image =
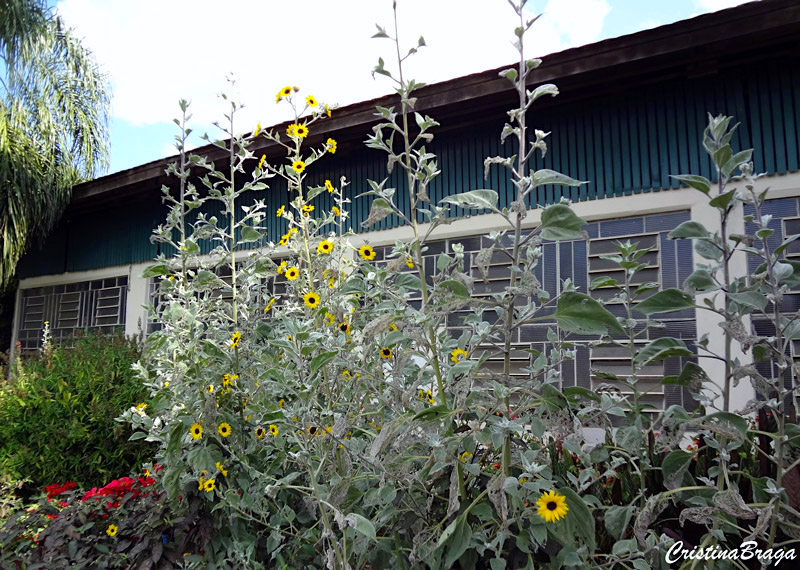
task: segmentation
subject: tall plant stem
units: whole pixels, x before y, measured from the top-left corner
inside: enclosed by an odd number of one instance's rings
[[[516,282],[516,274],[512,269],[519,266],[523,213],[520,209],[524,207],[525,191],[521,184],[527,173],[526,150],[526,116],[525,112],[526,104],[526,68],[524,53],[523,33],[518,36],[519,67],[517,88],[520,113],[516,116],[519,128],[518,137],[519,143],[517,171],[515,175],[518,183],[517,190],[517,200],[519,206],[516,212],[514,227],[514,238],[508,290],[512,290]],[[511,371],[510,361],[511,351],[511,335],[514,324],[514,318],[515,296],[510,294],[505,310],[503,377],[509,383]],[[506,476],[510,476],[510,436],[506,435],[504,439],[502,459],[502,470]],[[520,18],[520,29],[525,29],[525,25],[522,7],[514,7]],[[504,399],[506,413],[510,408],[510,400],[507,394]]]
[[[410,218],[414,235],[414,242],[417,268],[420,276],[422,300],[422,307],[427,307],[429,298],[422,254],[422,246],[419,235],[419,229],[417,220],[415,186],[415,178],[412,170],[411,157],[411,144],[409,138],[408,106],[406,100],[408,93],[405,93],[406,85],[404,81],[402,63],[403,59],[400,53],[400,47],[397,17],[397,5],[394,1],[393,8],[395,36],[394,38],[398,63],[398,71],[401,90],[401,111],[403,122],[403,138],[404,146],[403,165],[407,175],[410,212]],[[426,330],[432,354],[432,363],[437,383],[438,394],[441,405],[447,406],[447,402],[439,359],[437,338],[435,329],[430,324]]]
[[[230,127],[231,139],[229,156],[230,170],[231,198],[229,208],[230,242],[231,268],[232,306],[232,314],[234,329],[238,328],[238,311],[237,288],[237,279],[235,259],[235,249],[236,245],[235,234],[236,231],[235,216],[235,154],[234,120],[235,108],[232,107],[230,118]]]

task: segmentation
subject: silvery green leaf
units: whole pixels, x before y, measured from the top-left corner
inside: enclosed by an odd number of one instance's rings
[[[548,169],[541,169],[533,173],[532,183],[532,187],[535,187],[548,184],[565,186],[578,187],[584,184],[588,184],[588,181],[579,181],[561,173]]]
[[[493,211],[497,211],[498,195],[496,191],[488,189],[481,189],[448,196],[442,199],[442,202],[450,203],[459,207],[475,209],[489,209]]]
[[[540,97],[544,95],[549,95],[553,97],[557,96],[559,93],[557,86],[553,84],[544,84],[535,88],[532,92],[528,92],[530,102],[533,102]]]
[[[262,233],[256,229],[248,225],[242,226],[241,235],[241,241],[257,241],[261,239]]]
[[[541,217],[541,234],[542,238],[552,240],[564,240],[579,239],[581,236],[580,230],[587,222],[575,214],[570,207],[564,204],[554,204],[545,208]]]
[[[514,84],[518,76],[518,73],[516,69],[510,68],[499,73],[499,77],[504,77]]]

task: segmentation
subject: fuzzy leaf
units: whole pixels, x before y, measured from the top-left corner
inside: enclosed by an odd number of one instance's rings
[[[470,298],[469,292],[464,284],[458,281],[454,280],[447,280],[442,282],[439,286],[449,289],[453,294],[460,298],[466,299]]]
[[[463,208],[480,209],[489,209],[493,211],[497,211],[498,195],[496,191],[488,189],[480,189],[448,196],[442,199],[441,202],[449,203]]]
[[[684,473],[687,471],[692,459],[693,455],[682,450],[672,450],[664,459],[662,466],[664,485],[669,489],[674,489],[680,486],[682,482]]]
[[[555,204],[545,208],[541,217],[541,236],[545,239],[556,241],[563,240],[573,240],[581,238],[580,230],[587,222],[576,215],[570,207],[564,204]]]
[[[702,223],[694,221],[687,221],[682,223],[668,234],[669,239],[681,239],[704,238],[710,238],[711,235]]]
[[[693,353],[688,349],[683,341],[669,337],[662,337],[654,340],[636,354],[634,361],[637,365],[642,366],[653,362],[657,362],[667,358],[678,356],[693,356]]]
[[[355,529],[360,533],[371,540],[376,542],[376,531],[372,522],[361,515],[355,513],[351,513],[346,517],[355,521]]]
[[[147,267],[142,274],[142,278],[150,278],[162,275],[168,275],[170,272],[165,264],[158,264]]]
[[[532,187],[535,187],[543,185],[558,185],[576,187],[586,184],[588,184],[588,181],[580,181],[558,172],[550,169],[541,169],[533,173]]]
[[[262,233],[257,230],[251,226],[246,225],[242,227],[241,234],[241,240],[246,242],[247,241],[257,241],[261,239]]]
[[[330,351],[328,352],[324,352],[318,355],[313,358],[310,365],[312,372],[316,372],[323,366],[335,357],[338,353],[338,351]]]
[[[694,175],[672,175],[671,177],[691,187],[701,191],[705,194],[709,194],[711,186],[711,182],[706,178],[702,176]]]
[[[615,316],[606,309],[597,301],[582,293],[574,292],[565,292],[559,298],[556,310],[553,315],[562,330],[583,334],[602,335],[608,331],[618,334],[625,334],[624,330],[620,325]]]
[[[693,298],[677,289],[666,289],[651,296],[634,307],[635,310],[646,315],[674,312],[694,307]]]

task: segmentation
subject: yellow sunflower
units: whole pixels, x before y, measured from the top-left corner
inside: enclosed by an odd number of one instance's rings
[[[285,271],[285,275],[288,280],[296,280],[299,276],[299,270],[295,267],[290,267]]]
[[[291,234],[284,234],[281,238],[279,242],[279,245],[284,246],[288,244],[288,241],[291,236],[289,235]]]
[[[410,269],[413,269],[414,267],[414,263],[411,257],[407,257],[405,261],[406,266]]]
[[[228,472],[224,467],[224,465],[220,462],[216,462],[216,466],[219,471],[222,475],[223,477],[227,477]]]
[[[328,138],[326,142],[326,150],[332,154],[336,154],[335,153],[337,149],[337,141],[331,138]]]
[[[277,273],[280,274],[282,274],[286,269],[288,264],[285,260],[281,262],[277,269]]]
[[[304,170],[306,165],[305,164],[302,160],[297,160],[292,163],[292,169],[296,171],[298,173],[302,173]]]
[[[260,426],[255,429],[255,435],[258,440],[259,438],[259,440],[263,438],[266,432],[266,430],[262,427]]]
[[[330,313],[326,313],[325,316],[325,323],[326,325],[330,325],[334,324],[335,320],[335,316],[334,315]]]
[[[320,298],[318,294],[312,291],[305,294],[303,298],[306,306],[312,309],[318,307],[320,302]]]
[[[271,308],[275,302],[275,298],[273,297],[268,303],[264,310],[264,312],[268,312]]]
[[[468,353],[464,350],[460,348],[457,348],[450,353],[450,358],[452,362],[456,363],[460,362],[463,358],[467,356]]]
[[[203,487],[204,487],[204,491],[208,493],[214,491],[215,487],[215,480],[213,479],[210,479],[206,480]]]
[[[237,331],[232,334],[232,338],[231,340],[232,344],[232,348],[237,348],[242,335],[241,334],[241,333]]]
[[[276,217],[281,217],[285,211],[285,205],[282,205],[276,212]]]
[[[325,112],[330,119],[331,116],[331,111],[328,105],[326,104],[325,103],[324,108]]]
[[[261,124],[259,123],[258,123],[255,130],[253,132],[253,137],[257,137],[260,132],[261,128]]]
[[[385,359],[389,359],[393,356],[393,352],[391,348],[387,347],[383,347],[380,351],[380,356]]]
[[[305,100],[307,105],[311,107],[316,107],[318,104],[317,100],[313,97],[314,96],[308,95]]]
[[[309,133],[309,130],[307,126],[300,124],[291,124],[287,129],[287,134],[290,136],[301,139],[306,137]]]
[[[213,384],[209,384],[207,388],[207,392],[210,394],[214,392],[214,388]]]
[[[331,210],[334,216],[339,217],[341,217],[341,213],[339,208],[338,207],[334,205]]]
[[[343,322],[338,325],[338,329],[342,332],[347,333],[345,334],[350,334],[350,325],[347,323]]]
[[[226,438],[230,436],[232,432],[230,424],[224,422],[219,425],[218,430],[219,434],[223,437]]]
[[[330,180],[326,179],[324,185],[328,192],[331,193],[333,192],[335,188],[334,187]]]
[[[467,451],[465,451],[461,454],[460,459],[462,463],[467,463],[473,456],[473,454]]]
[[[320,431],[316,426],[310,425],[306,430],[309,436],[313,436],[318,435],[319,431]]]
[[[106,534],[111,537],[113,537],[117,534],[118,530],[117,526],[113,524],[109,524],[109,525],[106,530]]]
[[[328,284],[329,288],[332,289],[335,287],[335,278],[331,277],[330,279],[329,277]]]
[[[290,86],[286,86],[280,90],[276,96],[276,103],[278,103],[282,98],[289,97],[294,89]]]
[[[359,248],[358,252],[362,259],[369,261],[373,260],[377,254],[372,247],[368,245],[363,245]]]
[[[314,211],[315,207],[315,206],[307,204],[307,205],[302,206],[303,216],[308,216],[310,212]]]
[[[318,246],[317,252],[320,254],[329,254],[332,252],[334,245],[331,241],[325,240],[320,242]]]
[[[390,323],[389,327],[388,327],[390,331],[398,331],[398,326],[394,323]]]
[[[264,154],[262,154],[262,156],[259,161],[258,166],[258,168],[259,170],[263,168],[263,165],[266,159],[266,155]]]
[[[547,522],[556,522],[565,517],[569,509],[567,505],[565,496],[557,494],[552,490],[544,494],[537,500],[538,514],[541,518]]]
[[[193,439],[197,440],[201,439],[203,430],[202,426],[198,423],[194,423],[190,428],[190,433]]]
[[[277,436],[279,432],[278,427],[274,424],[270,424],[269,427],[270,434],[273,436]]]

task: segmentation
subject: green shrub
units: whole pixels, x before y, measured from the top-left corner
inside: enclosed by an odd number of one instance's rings
[[[149,457],[151,449],[145,442],[129,442],[130,427],[114,421],[123,411],[144,401],[146,391],[131,369],[131,364],[139,359],[141,351],[136,340],[118,334],[114,336],[92,334],[75,337],[72,347],[53,346],[43,354],[15,362],[10,381],[0,384],[0,475],[18,479],[28,479],[38,488],[54,482],[72,480],[84,486],[92,486],[106,482],[111,476],[127,472]]]

